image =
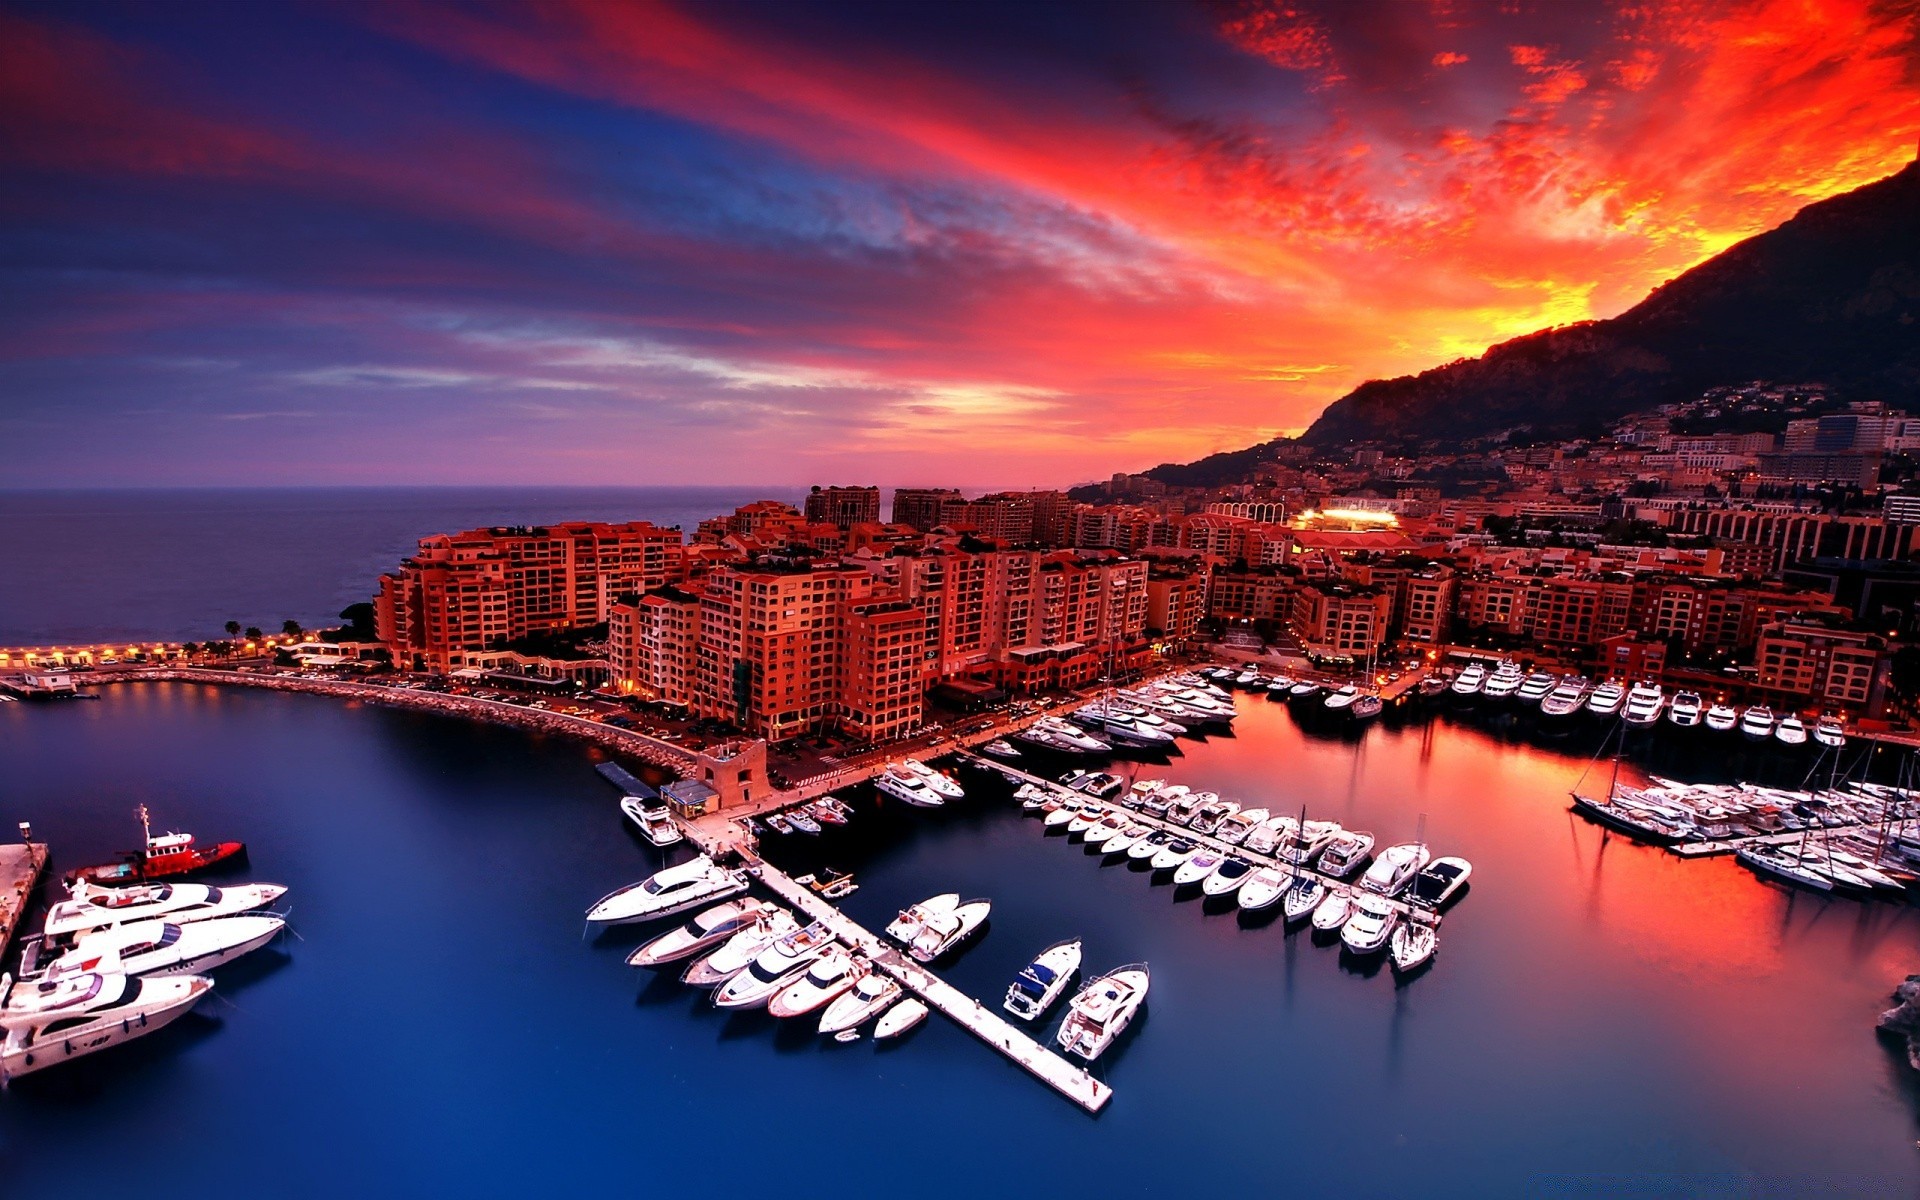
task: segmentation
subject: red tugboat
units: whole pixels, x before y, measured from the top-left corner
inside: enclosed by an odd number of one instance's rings
[[[218,843],[210,847],[198,847],[192,835],[172,832],[158,837],[152,836],[147,808],[143,804],[138,810],[144,837],[143,851],[129,853],[123,862],[80,868],[68,874],[66,880],[70,887],[78,879],[97,884],[112,884],[188,875],[240,856],[247,850],[244,843],[235,841]]]

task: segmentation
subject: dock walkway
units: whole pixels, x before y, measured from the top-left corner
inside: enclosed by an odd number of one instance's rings
[[[0,959],[4,958],[39,878],[47,863],[48,851],[45,843],[15,843],[0,846]]]
[[[988,1008],[985,1003],[968,996],[918,964],[815,893],[762,859],[754,868],[761,883],[813,920],[823,923],[839,940],[865,953],[875,965],[900,982],[908,990],[1089,1113],[1097,1113],[1113,1095],[1111,1087],[1052,1051]]]

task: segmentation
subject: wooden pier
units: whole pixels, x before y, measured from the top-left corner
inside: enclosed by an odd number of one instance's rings
[[[765,886],[808,917],[825,925],[840,941],[861,951],[879,968],[901,983],[907,990],[1091,1114],[1099,1112],[1111,1097],[1112,1089],[1083,1068],[1054,1053],[979,1000],[964,994],[847,916],[823,898],[762,859],[752,869]]]
[[[15,843],[0,846],[0,960],[4,958],[48,858],[47,846],[43,843]]]

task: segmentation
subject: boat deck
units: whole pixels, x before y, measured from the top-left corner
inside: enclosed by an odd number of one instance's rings
[[[979,1000],[969,996],[910,959],[804,885],[762,860],[754,866],[760,882],[797,910],[826,925],[840,941],[865,953],[881,969],[901,983],[906,989],[1089,1113],[1098,1113],[1112,1096],[1111,1087],[1041,1044]]]
[[[48,858],[47,846],[43,843],[16,843],[0,845],[0,959],[4,957]]]

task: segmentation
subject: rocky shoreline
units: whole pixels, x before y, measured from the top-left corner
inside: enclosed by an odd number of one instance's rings
[[[1910,974],[1894,991],[1895,1007],[1883,1013],[1876,1024],[1880,1033],[1891,1038],[1904,1039],[1908,1061],[1916,1070],[1920,1070],[1920,974]]]
[[[133,681],[170,681],[231,685],[328,696],[435,713],[581,739],[615,753],[648,762],[683,777],[693,770],[694,760],[689,752],[626,730],[574,717],[510,704],[408,688],[277,675],[182,668],[159,668],[97,677],[89,682],[96,685]]]

